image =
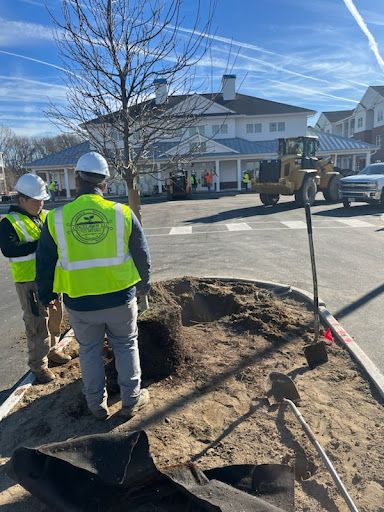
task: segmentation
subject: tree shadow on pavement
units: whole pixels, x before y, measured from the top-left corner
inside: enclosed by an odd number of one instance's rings
[[[193,218],[185,221],[185,224],[204,223],[208,224],[218,222],[223,222],[235,219],[240,219],[277,214],[297,209],[297,205],[294,203],[284,203],[273,206],[268,206],[268,207],[260,205],[243,208],[237,208],[211,215]]]

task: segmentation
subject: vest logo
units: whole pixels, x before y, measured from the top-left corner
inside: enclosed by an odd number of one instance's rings
[[[81,211],[75,215],[70,224],[70,229],[74,237],[80,242],[86,244],[97,244],[104,240],[112,228],[106,216],[100,211],[91,209],[87,209]]]

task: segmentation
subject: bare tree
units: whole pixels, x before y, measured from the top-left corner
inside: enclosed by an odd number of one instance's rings
[[[199,0],[188,4],[189,13],[193,9],[187,20],[183,19],[183,0],[63,0],[63,20],[54,19],[57,30],[57,42],[64,66],[67,70],[66,77],[68,88],[68,105],[64,111],[52,106],[50,111],[51,119],[79,133],[85,134],[95,148],[104,153],[127,183],[129,204],[140,220],[140,201],[137,180],[139,166],[151,167],[158,151],[158,139],[179,137],[186,128],[194,124],[207,107],[207,101],[196,95],[191,95],[195,65],[207,55],[210,43],[203,35],[210,30],[215,0],[205,2],[201,5]],[[187,32],[180,30],[184,21],[192,28]],[[176,151],[169,159],[174,163],[178,160]],[[157,96],[153,97],[156,88]]]

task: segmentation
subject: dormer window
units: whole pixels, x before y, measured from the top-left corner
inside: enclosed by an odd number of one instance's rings
[[[222,124],[218,125],[212,125],[212,135],[214,136],[218,134],[224,134],[224,135],[228,133],[228,125],[226,124]]]
[[[377,121],[379,122],[383,121],[384,116],[383,115],[383,110],[379,110],[377,114]]]

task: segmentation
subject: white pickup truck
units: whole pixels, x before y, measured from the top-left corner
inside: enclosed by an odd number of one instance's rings
[[[377,205],[384,209],[384,163],[373,163],[375,164],[370,164],[356,175],[346,177],[341,179],[339,188],[340,198],[345,208],[349,208],[352,202],[365,202]]]

